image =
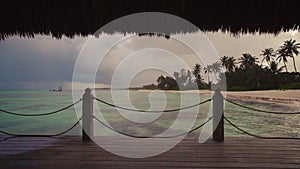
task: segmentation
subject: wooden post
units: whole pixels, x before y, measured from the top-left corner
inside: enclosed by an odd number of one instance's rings
[[[216,141],[220,142],[224,141],[224,115],[223,117],[224,109],[224,103],[223,96],[221,93],[219,88],[217,88],[214,93],[213,96],[213,130],[214,128],[213,135],[213,140]]]
[[[93,136],[93,96],[90,88],[86,88],[88,89],[85,89],[85,93],[83,94],[82,111],[83,117],[82,121],[83,125],[82,132],[82,140],[85,141],[90,141]]]

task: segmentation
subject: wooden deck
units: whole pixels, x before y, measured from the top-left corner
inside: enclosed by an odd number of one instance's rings
[[[232,137],[226,137],[224,143],[216,143],[210,140],[203,144],[199,144],[196,135],[186,137],[181,143],[169,151],[160,155],[149,158],[136,159],[121,157],[110,153],[102,149],[92,142],[81,142],[81,136],[64,136],[56,139],[52,138],[14,138],[0,143],[0,169],[21,168],[37,169],[46,168],[57,168],[55,169],[67,168],[144,168],[235,168],[300,168],[300,140],[265,140],[247,137],[234,138]],[[136,151],[144,151],[140,148],[136,148]],[[106,144],[112,144],[111,141]]]

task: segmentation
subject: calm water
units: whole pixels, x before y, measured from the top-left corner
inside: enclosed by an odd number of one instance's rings
[[[252,133],[267,136],[277,136],[300,137],[300,115],[273,115],[254,112],[226,103],[225,110],[225,114],[229,119],[243,129]],[[59,109],[73,103],[72,92],[26,91],[0,91],[0,108],[2,109],[24,114],[43,113]],[[57,114],[38,117],[23,117],[0,113],[0,130],[17,134],[53,134],[64,130],[73,125],[78,119],[73,107]],[[95,114],[98,118],[102,116],[116,129],[130,134],[141,135],[149,135],[158,134],[164,131],[172,125],[178,116],[178,112],[170,112],[159,115],[149,123],[136,123],[128,120],[119,114],[117,110],[108,106],[95,102],[95,108],[101,108],[101,114],[95,110]],[[149,93],[145,92],[130,91],[130,102],[138,109],[148,109],[152,103],[152,108],[158,110],[163,102],[167,99],[166,109],[180,108],[180,101],[182,97],[180,94],[172,93],[166,93],[166,95],[151,95],[149,100]],[[261,109],[267,110],[288,112],[299,111],[299,107],[287,104],[285,105],[280,105],[273,103],[266,103],[235,100],[239,103]],[[210,102],[199,107],[199,111],[194,127],[200,124],[206,119],[210,106]],[[198,103],[196,97],[203,101],[211,97],[207,95],[201,96],[194,94],[186,94],[183,106],[187,106]],[[245,136],[231,127],[225,122],[225,136]],[[108,102],[112,102],[111,96],[108,91],[96,91],[96,97],[100,98]],[[78,126],[67,134],[81,134],[80,126]],[[96,121],[95,126],[96,134],[102,131]],[[183,120],[175,129],[180,131],[180,125],[184,126],[187,122]],[[139,120],[139,114],[134,114],[135,120]],[[186,110],[185,113],[188,113],[195,110]],[[81,103],[79,103],[79,110],[80,110]],[[122,103],[122,98],[118,100]],[[81,116],[79,112],[78,116]]]

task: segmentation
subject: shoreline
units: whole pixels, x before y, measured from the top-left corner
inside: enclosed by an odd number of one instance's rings
[[[295,104],[300,107],[300,90],[296,89],[297,90],[270,90],[250,91],[224,91],[222,92],[225,96],[229,98],[242,100],[245,101],[258,101],[270,103],[287,104]],[[184,91],[168,90],[163,90],[163,92],[170,93],[177,93],[190,94],[211,95],[213,91],[207,90],[188,90]],[[147,92],[156,91],[154,90],[148,90],[142,89],[140,90],[135,91],[138,92]]]
[[[260,91],[250,91],[230,92],[226,92],[228,97],[235,98],[243,100],[252,101],[259,101],[266,102],[270,103],[270,102],[274,103],[289,104],[298,104],[296,105],[300,106],[300,90],[284,90],[286,91],[280,90],[262,90]]]

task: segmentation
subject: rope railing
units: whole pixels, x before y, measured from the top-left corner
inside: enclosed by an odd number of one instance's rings
[[[134,138],[173,138],[189,134],[197,130],[202,127],[209,122],[212,118],[211,116],[208,120],[194,128],[186,132],[175,135],[167,136],[147,136],[137,135],[133,135],[117,130],[101,121],[100,119],[95,116],[93,116],[94,119],[107,128],[122,135],[123,135]]]
[[[82,117],[80,117],[76,123],[75,123],[70,127],[67,129],[61,132],[54,134],[50,134],[46,135],[44,134],[40,135],[30,134],[16,134],[8,132],[7,132],[0,130],[0,133],[11,136],[16,137],[53,137],[62,135],[68,132],[74,128],[79,124],[80,120],[82,120]]]
[[[105,101],[98,98],[96,98],[94,97],[95,100],[102,103],[107,105],[113,107],[125,110],[137,112],[142,112],[153,113],[170,112],[178,111],[192,108],[203,104],[211,101],[213,99],[208,99],[199,103],[189,106],[180,108],[164,110],[147,110],[133,109],[129,108],[116,105],[113,104]]]
[[[65,110],[71,107],[72,107],[82,101],[82,99],[79,99],[79,100],[65,107],[51,112],[36,114],[22,114],[9,111],[1,109],[0,108],[0,112],[1,112],[13,115],[20,116],[42,116],[55,114]]]
[[[268,111],[254,108],[250,107],[240,104],[228,99],[223,99],[230,103],[234,105],[238,106],[251,110],[264,113],[273,114],[288,114],[292,115],[291,114],[293,115],[300,114],[300,112],[282,112]]]
[[[232,122],[225,116],[224,115],[224,119],[232,126],[236,129],[245,134],[250,136],[262,139],[294,139],[299,140],[300,138],[288,137],[270,137],[257,135],[244,130]],[[235,102],[231,100],[227,99],[224,98],[224,100],[234,105],[248,109],[254,111],[263,113],[272,114],[277,114],[281,115],[285,114],[294,115],[300,114],[300,112],[282,112],[268,111],[255,108],[246,106]]]
[[[247,135],[258,138],[263,139],[293,139],[300,140],[300,138],[288,137],[270,137],[257,135],[246,131],[242,129],[235,124],[230,121],[229,119],[224,116],[224,119],[232,126],[241,132]]]
[[[197,130],[207,124],[213,117],[208,118],[206,121],[188,131],[179,134],[162,136],[142,135],[136,135],[130,134],[120,131],[101,121],[100,119],[93,115],[93,99],[103,104],[119,109],[136,112],[149,113],[175,112],[178,111],[192,108],[214,100],[213,109],[213,114],[220,113],[224,112],[223,106],[224,100],[234,105],[245,108],[250,110],[264,113],[275,114],[294,114],[292,115],[300,114],[300,112],[279,112],[263,110],[247,106],[236,102],[229,99],[225,99],[220,92],[215,93],[214,97],[198,103],[188,106],[179,108],[162,110],[145,110],[119,106],[100,99],[93,96],[90,89],[86,89],[86,93],[83,95],[83,99],[79,99],[79,100],[67,106],[62,108],[55,111],[45,113],[35,114],[22,114],[6,110],[0,109],[0,112],[18,116],[42,116],[54,114],[58,113],[74,106],[82,101],[83,106],[83,117],[80,117],[77,122],[67,129],[61,132],[53,134],[43,134],[39,135],[31,134],[17,134],[4,131],[0,130],[0,133],[11,136],[0,141],[1,142],[8,139],[16,137],[53,137],[62,135],[72,130],[75,126],[79,124],[80,120],[90,121],[94,119],[107,128],[115,132],[125,136],[136,138],[173,138],[189,134]],[[232,126],[236,129],[243,133],[257,138],[264,139],[300,139],[300,138],[286,137],[269,137],[257,135],[246,131],[239,127],[235,124],[231,122],[228,118],[224,116],[224,119]],[[224,125],[222,121],[222,124],[217,126],[218,130],[214,131],[213,138],[216,141],[224,141]],[[83,128],[87,125],[86,127],[92,127],[93,124],[84,123]],[[87,132],[83,130],[83,136],[90,133],[84,133]],[[215,133],[223,133],[222,135],[215,135]],[[217,121],[214,121],[213,124],[218,123]],[[87,139],[83,137],[83,140],[89,140]],[[221,103],[223,104],[216,104]]]

